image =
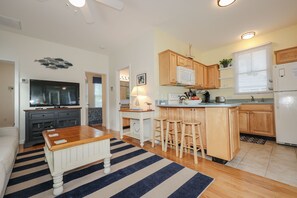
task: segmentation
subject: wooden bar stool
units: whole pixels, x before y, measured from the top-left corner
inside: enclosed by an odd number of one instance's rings
[[[167,120],[166,123],[166,134],[165,143],[165,147],[164,151],[167,152],[167,149],[168,143],[172,149],[173,146],[175,146],[176,151],[176,155],[178,158],[178,154],[179,150],[178,148],[180,140],[179,136],[181,132],[181,125],[182,121],[180,120]],[[169,138],[170,135],[170,140]]]
[[[152,137],[152,147],[156,146],[155,145],[155,139],[158,138],[160,140],[162,148],[162,151],[164,151],[164,124],[163,124],[166,120],[166,118],[154,118],[154,127]]]
[[[182,158],[183,154],[183,149],[193,149],[194,157],[194,163],[198,165],[197,151],[201,149],[202,157],[205,158],[205,154],[202,141],[201,130],[201,122],[197,121],[198,122],[183,122],[182,125],[181,145],[180,150],[180,158]],[[197,139],[199,139],[199,146],[197,143]],[[187,131],[187,127],[190,127],[189,131],[188,129]],[[194,129],[197,128],[197,131]]]

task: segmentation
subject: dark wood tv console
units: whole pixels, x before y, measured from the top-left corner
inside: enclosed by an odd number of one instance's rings
[[[24,110],[25,112],[25,140],[24,147],[26,148],[38,144],[43,143],[44,139],[42,135],[42,131],[50,129],[61,128],[73,126],[79,126],[81,123],[81,107],[77,108],[54,108],[40,109]]]

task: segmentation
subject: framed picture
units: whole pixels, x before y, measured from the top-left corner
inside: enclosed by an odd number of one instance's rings
[[[143,73],[136,76],[136,85],[138,86],[142,85],[146,85],[146,73]]]

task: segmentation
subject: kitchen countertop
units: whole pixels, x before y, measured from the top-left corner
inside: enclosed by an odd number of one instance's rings
[[[222,108],[227,107],[225,108],[232,107],[236,107],[241,105],[241,103],[201,103],[199,104],[194,105],[180,104],[172,104],[156,105],[159,107],[180,107],[189,108],[210,107],[217,107]]]
[[[212,101],[209,103],[201,103],[196,105],[182,104],[168,104],[168,100],[164,100],[161,102],[165,103],[163,104],[162,105],[160,100],[158,101],[157,99],[156,104],[156,106],[161,107],[187,107],[191,108],[198,107],[235,107],[239,106],[243,104],[261,105],[270,104],[274,104],[274,102],[273,98],[265,98],[263,103],[261,100],[257,99],[254,99],[256,100],[252,102],[250,99],[228,99],[227,98],[226,103],[216,103],[213,101]]]

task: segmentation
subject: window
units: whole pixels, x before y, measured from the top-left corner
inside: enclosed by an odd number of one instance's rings
[[[99,107],[102,108],[102,81],[101,77],[93,77],[94,91],[94,103],[95,107]]]
[[[268,92],[271,88],[271,82],[272,82],[271,78],[272,60],[272,51],[271,44],[267,44],[261,46],[242,51],[233,54],[233,59],[235,82],[235,93],[239,94],[250,93],[261,93]]]
[[[95,107],[101,107],[102,109],[102,84],[94,84],[94,89],[95,89],[94,94],[95,98],[94,96],[95,103]]]

